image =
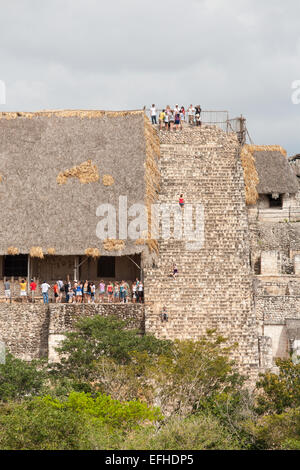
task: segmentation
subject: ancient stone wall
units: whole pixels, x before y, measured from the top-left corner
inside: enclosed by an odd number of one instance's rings
[[[233,135],[228,136],[218,129],[204,126],[200,129],[187,129],[176,133],[161,132],[161,154],[160,167],[162,180],[159,203],[178,204],[179,195],[183,192],[186,203],[202,204],[204,209],[204,244],[199,249],[192,251],[188,249],[185,240],[159,238],[159,259],[157,265],[145,270],[145,320],[146,330],[164,338],[198,338],[212,327],[239,344],[235,356],[242,371],[248,373],[257,369],[258,363],[258,340],[256,319],[253,307],[253,292],[249,261],[249,232],[245,201],[244,181],[237,140]],[[171,275],[173,262],[177,264],[179,273],[176,280]],[[164,309],[168,314],[168,322],[163,322],[160,317]]]
[[[16,356],[23,359],[28,360],[37,359],[43,357],[53,360],[57,357],[55,352],[55,348],[63,337],[65,332],[72,330],[76,321],[82,316],[92,317],[96,315],[101,315],[106,316],[111,315],[123,320],[128,321],[128,327],[144,331],[144,304],[50,304],[46,306],[39,304],[11,303],[13,304],[0,303],[0,341],[4,342],[8,350]]]
[[[0,340],[4,342],[8,350],[16,356],[25,360],[38,359],[36,358],[47,357],[48,353],[48,336],[50,315],[48,309],[42,304],[30,304],[14,303],[12,304],[0,303]]]

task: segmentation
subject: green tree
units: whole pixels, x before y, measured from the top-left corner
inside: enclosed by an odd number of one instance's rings
[[[279,359],[275,361],[280,373],[276,374],[269,372],[262,374],[260,379],[257,384],[257,388],[260,392],[257,398],[257,409],[259,413],[268,413],[273,412],[279,414],[290,408],[300,407],[300,364],[295,364],[290,360],[285,360]]]
[[[0,365],[0,400],[5,401],[19,399],[25,396],[32,396],[38,394],[42,388],[45,377],[43,370],[37,368],[38,363],[34,361],[30,363],[13,357],[10,353],[6,353],[6,363]]]
[[[257,422],[248,422],[248,428],[252,433],[256,441],[256,448],[259,449],[286,450],[300,450],[300,408],[295,409],[291,409],[287,412],[280,414],[276,414],[260,417]]]
[[[89,449],[115,449],[120,447],[129,430],[137,430],[140,426],[147,427],[154,421],[163,419],[158,408],[150,408],[145,404],[137,401],[129,402],[120,402],[108,396],[99,394],[93,398],[89,394],[73,392],[64,400],[58,400],[48,396],[27,400],[22,403],[12,403],[0,405],[0,449],[21,450],[25,449],[32,450],[66,450]]]
[[[72,377],[80,381],[86,381],[91,379],[94,371],[95,362],[102,357],[108,357],[115,360],[117,363],[124,364],[130,362],[132,351],[146,352],[149,354],[160,354],[171,348],[171,342],[160,340],[151,335],[141,335],[139,331],[135,330],[128,330],[128,323],[111,317],[96,316],[92,318],[83,318],[79,320],[73,332],[66,333],[66,338],[59,349],[61,357],[61,363],[55,366],[55,369],[60,371],[63,375]]]

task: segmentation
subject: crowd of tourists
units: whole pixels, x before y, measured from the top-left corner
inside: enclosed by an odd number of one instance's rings
[[[155,105],[156,104],[152,104],[150,111],[151,121],[153,125],[159,124],[159,130],[175,130],[182,129],[182,124],[186,122],[191,125],[201,126],[201,106],[199,105],[194,106],[191,104],[186,110],[184,106],[179,107],[177,103],[172,109],[168,104],[165,109],[158,111]],[[158,117],[158,124],[157,121],[157,115]]]
[[[144,288],[143,283],[137,278],[130,286],[127,281],[115,282],[101,280],[98,285],[94,282],[90,281],[65,281],[59,280],[52,285],[45,281],[40,286],[41,293],[45,304],[49,303],[49,299],[56,303],[93,303],[97,302],[120,303],[128,303],[129,301],[135,303],[144,303]],[[23,302],[28,301],[27,288],[27,282],[23,280],[19,283],[20,287],[20,295]],[[33,301],[38,294],[37,287],[37,283],[32,279],[29,285],[29,296]],[[11,296],[10,281],[5,281],[4,285],[5,293],[5,297],[7,301],[11,301]]]

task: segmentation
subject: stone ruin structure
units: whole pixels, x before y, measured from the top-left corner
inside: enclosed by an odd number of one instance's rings
[[[132,280],[139,276],[144,280],[145,304],[50,304],[46,307],[41,303],[0,302],[0,338],[13,353],[25,359],[48,356],[49,360],[57,360],[55,348],[80,315],[112,315],[129,320],[129,325],[162,338],[176,339],[198,338],[209,329],[214,329],[238,345],[233,354],[242,372],[255,379],[259,371],[274,368],[274,359],[297,353],[300,341],[300,195],[298,179],[300,172],[297,158],[289,160],[282,147],[241,145],[235,133],[227,133],[216,126],[185,127],[179,132],[156,131],[142,111],[107,112],[101,111],[56,111],[33,113],[0,113],[0,192],[3,209],[0,214],[0,293],[3,297],[3,279],[10,279],[14,295],[18,298],[18,279],[34,277],[39,282],[61,279],[118,280]],[[130,239],[118,215],[127,211],[126,206],[142,205],[146,208],[147,229],[136,239]],[[201,240],[186,240],[185,231],[179,236],[174,229],[179,220],[183,220],[188,205],[202,207],[201,217],[192,212],[194,225],[200,220]],[[97,207],[108,203],[117,208],[114,236],[101,241],[97,235],[97,225],[104,213]],[[163,237],[164,216],[157,220],[150,216],[153,204],[169,208],[170,234]],[[186,205],[184,209],[179,208],[178,199],[183,192]],[[176,280],[172,275],[173,262],[179,267]]]

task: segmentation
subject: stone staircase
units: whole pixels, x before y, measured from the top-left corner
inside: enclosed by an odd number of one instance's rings
[[[198,338],[209,329],[215,328],[222,334],[230,338],[232,342],[238,342],[239,346],[234,355],[238,360],[242,371],[251,374],[258,366],[258,354],[256,320],[253,305],[252,279],[249,262],[249,232],[245,201],[243,174],[239,157],[239,147],[235,135],[227,135],[216,127],[207,127],[186,129],[180,132],[160,132],[161,148],[160,170],[161,174],[161,190],[158,203],[165,204],[175,204],[177,215],[184,212],[178,205],[179,194],[183,193],[186,204],[202,204],[204,208],[204,244],[192,252],[188,247],[185,239],[177,240],[172,236],[168,239],[159,238],[159,258],[156,265],[145,269],[145,330],[163,338],[175,339]],[[179,273],[175,280],[172,276],[173,261],[177,265]],[[164,310],[168,315],[168,321],[162,321],[161,316]]]

